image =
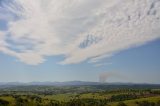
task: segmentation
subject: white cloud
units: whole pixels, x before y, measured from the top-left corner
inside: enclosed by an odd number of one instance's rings
[[[67,64],[78,63],[88,59],[92,59],[89,61],[98,61],[103,58],[107,56],[112,56],[116,52],[132,47],[141,45],[148,42],[156,39],[160,37],[160,0],[94,0],[67,0],[63,1],[51,0],[15,0],[10,3],[3,3],[3,11],[6,11],[6,15],[8,23],[8,30],[2,33],[0,39],[0,51],[13,56],[17,57],[21,61],[30,64],[35,65],[41,63],[45,61],[45,56],[63,55],[66,57],[64,61],[61,62],[61,64]],[[3,19],[4,15],[0,13],[0,17],[3,16],[1,19]],[[88,38],[87,35],[91,35],[93,37]],[[13,19],[11,19],[11,15]]]
[[[100,61],[105,58],[113,56],[108,54],[107,55],[103,55],[95,57],[94,57],[88,62],[91,63],[96,63]]]
[[[97,63],[96,62],[95,67],[100,67],[109,65],[113,64],[110,62],[106,63]]]

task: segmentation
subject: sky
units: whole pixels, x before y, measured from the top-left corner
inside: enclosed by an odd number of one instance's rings
[[[160,8],[160,0],[83,0],[64,0],[66,1],[48,0],[0,0],[0,82],[13,82],[17,81],[21,82],[44,81],[71,81],[75,80],[86,81],[126,82],[143,83],[160,83]]]

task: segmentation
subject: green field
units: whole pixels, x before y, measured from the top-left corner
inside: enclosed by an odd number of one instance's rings
[[[127,105],[130,106],[139,106],[135,103],[137,102],[141,102],[146,101],[155,103],[155,106],[159,106],[160,106],[160,104],[158,105],[159,104],[156,105],[156,103],[160,101],[160,96],[157,96],[153,97],[149,97],[137,99],[131,100],[122,101]],[[110,103],[110,106],[117,106],[119,102],[112,102],[114,103]]]
[[[120,86],[114,87],[105,85],[103,86],[62,86],[58,87],[52,86],[19,86],[3,88],[0,89],[0,106],[160,106],[160,89],[152,87],[141,87],[137,86],[131,88],[127,86]]]

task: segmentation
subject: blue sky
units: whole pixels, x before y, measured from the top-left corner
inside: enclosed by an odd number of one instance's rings
[[[121,81],[128,82],[144,82],[155,83],[159,83],[160,79],[159,77],[160,73],[160,55],[159,57],[160,51],[160,40],[156,40],[140,47],[133,48],[123,51],[108,59],[104,59],[102,63],[112,63],[107,65],[96,67],[95,65],[84,62],[80,64],[70,65],[58,65],[57,62],[58,61],[62,60],[63,57],[48,57],[46,62],[36,66],[33,66],[29,65],[16,61],[16,58],[6,55],[2,53],[0,55],[1,60],[0,61],[1,68],[0,71],[0,81],[4,82],[17,81],[27,82],[34,81],[70,81],[74,80],[91,81],[98,81],[99,75],[104,72],[107,73],[113,72],[124,76],[124,78],[117,78],[113,76],[110,76],[107,80],[110,82],[117,82]]]
[[[44,2],[40,0],[35,1],[29,0],[23,0],[5,1],[1,0],[0,3],[0,82],[10,82],[17,81],[21,82],[42,81],[71,81],[75,80],[88,81],[99,81],[99,77],[104,74],[106,82],[125,82],[148,83],[160,83],[160,13],[160,9],[158,5],[160,5],[160,1],[157,0],[153,1],[141,0],[123,2],[119,2],[116,0],[110,1],[84,0],[71,3],[67,0],[66,1],[48,0]]]

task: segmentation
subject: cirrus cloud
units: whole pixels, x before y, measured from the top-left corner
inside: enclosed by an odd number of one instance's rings
[[[21,61],[28,64],[35,65],[45,62],[45,56],[49,56],[64,55],[65,59],[59,63],[64,64],[70,64],[82,62],[88,59],[92,62],[98,61],[103,58],[112,56],[116,52],[132,47],[138,46],[144,44],[148,42],[156,39],[160,37],[160,0],[94,0],[67,0],[63,1],[51,0],[14,0],[5,2],[1,1],[0,9],[0,19],[6,21],[7,27],[6,31],[0,31],[0,51],[12,56],[16,57]]]

